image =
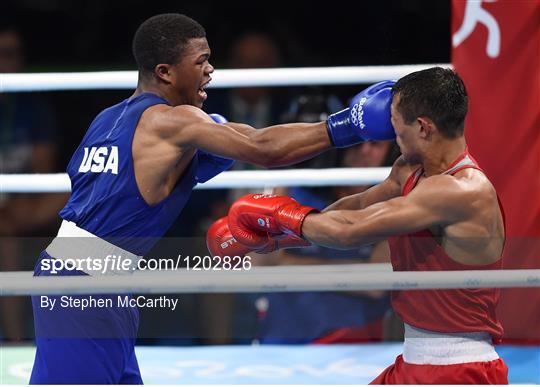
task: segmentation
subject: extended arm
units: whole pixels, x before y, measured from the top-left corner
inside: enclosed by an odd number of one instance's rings
[[[261,231],[273,235],[284,233],[303,237],[312,243],[338,249],[352,249],[365,244],[377,242],[390,236],[413,232],[437,225],[448,225],[463,221],[474,213],[473,208],[477,200],[476,192],[466,188],[453,177],[446,174],[427,178],[407,196],[395,198],[374,204],[362,210],[341,210],[318,213],[313,208],[304,206],[292,199],[285,196],[255,194],[244,196],[234,203],[229,211],[229,225],[233,236],[241,243],[247,246],[258,246],[262,244]]]
[[[333,146],[344,147],[368,140],[394,139],[395,135],[390,119],[391,88],[395,82],[385,81],[371,86],[354,97],[349,108],[330,115],[326,122],[282,124],[255,130],[246,125],[229,123],[222,125],[215,124],[206,113],[196,107],[185,105],[170,107],[162,105],[153,109],[155,124],[161,137],[175,146],[198,148],[217,155],[270,167],[289,165],[312,157]]]
[[[175,108],[171,108],[161,113],[161,122],[166,124],[165,137],[178,146],[188,146],[204,150],[211,153],[268,167],[273,167],[291,164],[310,158],[331,147],[325,123],[307,124],[303,123],[278,125],[263,129],[255,130],[246,125],[229,123],[223,125],[214,123],[202,110],[189,106],[180,106]]]
[[[453,178],[449,176],[437,176],[427,180],[408,195],[377,203],[360,210],[344,210],[330,211],[320,214],[311,214],[306,217],[302,226],[302,235],[312,243],[340,249],[350,249],[361,245],[380,241],[390,236],[414,232],[438,225],[452,224],[463,219],[468,215],[467,210],[470,206],[470,198]]]

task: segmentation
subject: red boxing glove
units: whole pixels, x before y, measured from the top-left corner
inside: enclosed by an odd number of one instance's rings
[[[224,256],[235,257],[243,257],[254,249],[245,246],[238,242],[231,234],[228,224],[228,217],[223,217],[212,224],[208,231],[206,240],[208,249],[212,256],[223,258]],[[309,246],[310,243],[301,238],[292,235],[288,235],[278,239],[269,238],[266,233],[266,241],[264,245],[255,252],[263,254],[269,253],[281,248]]]
[[[207,232],[206,243],[209,251],[213,257],[219,257],[221,258],[225,256],[233,257],[238,256],[242,257],[253,250],[239,243],[232,235],[229,229],[227,217],[223,217],[214,222]]]
[[[264,247],[267,242],[268,235],[273,236],[285,233],[301,237],[301,227],[305,216],[311,212],[316,211],[314,208],[301,205],[293,199],[285,196],[281,196],[260,194],[249,194],[242,197],[233,204],[229,211],[229,227],[234,238],[241,243],[254,249],[260,249]]]

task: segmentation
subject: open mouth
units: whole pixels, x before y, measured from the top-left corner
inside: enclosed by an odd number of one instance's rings
[[[201,99],[206,100],[207,96],[206,88],[207,88],[210,82],[211,81],[209,81],[202,85],[201,85],[199,89],[198,88],[198,93]]]

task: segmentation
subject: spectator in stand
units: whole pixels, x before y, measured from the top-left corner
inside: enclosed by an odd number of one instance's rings
[[[51,110],[43,100],[33,95],[25,93],[0,93],[0,173],[48,173],[56,171],[56,121]],[[59,222],[58,212],[66,201],[66,194],[8,194],[0,192],[0,258],[0,270],[6,271],[31,269],[34,254],[24,254],[28,243],[23,244],[17,237],[25,237],[45,235],[52,235],[50,229],[57,229]],[[29,308],[25,310],[25,300],[21,298],[4,297],[0,298],[0,337],[7,340],[15,341],[29,336],[32,329]],[[23,71],[25,62],[23,40],[19,31],[12,25],[0,25],[0,73],[13,73]]]

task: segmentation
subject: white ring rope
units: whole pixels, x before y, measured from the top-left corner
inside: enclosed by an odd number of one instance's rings
[[[0,272],[0,295],[78,294],[131,293],[141,294],[150,293],[290,292],[297,291],[341,291],[475,288],[540,287],[540,270],[479,270],[432,272],[392,272],[389,265],[347,265],[256,267],[248,271],[187,271],[137,272],[132,275],[93,277],[33,277],[31,272]],[[212,88],[225,88],[259,86],[280,86],[366,84],[388,79],[397,79],[411,72],[435,66],[435,64],[418,65],[296,68],[217,70],[213,75]],[[259,188],[265,186],[324,186],[373,184],[382,181],[389,173],[389,168],[356,168],[351,169],[248,171],[237,171],[225,172],[208,182],[196,187],[201,189],[218,188]],[[130,89],[136,87],[137,75],[135,71],[115,72],[0,74],[0,92],[17,92],[67,90],[115,89]],[[70,192],[70,182],[67,174],[52,174],[12,175],[0,174],[0,192]],[[442,64],[444,68],[451,64]]]
[[[21,295],[102,294],[124,294],[128,293],[143,294],[186,293],[249,293],[311,291],[346,291],[379,290],[482,288],[533,287],[540,287],[540,270],[479,270],[428,272],[409,271],[405,272],[393,272],[381,267],[371,270],[363,270],[368,265],[358,265],[310,266],[255,267],[247,271],[189,271],[185,270],[154,272],[136,272],[131,275],[90,277],[32,277],[32,272],[0,273],[0,295],[7,296]]]
[[[224,172],[207,182],[196,186],[196,189],[247,188],[252,188],[296,186],[336,186],[369,185],[379,183],[389,175],[391,167],[381,167],[379,168],[339,168],[317,169],[302,169],[247,171],[230,171]],[[68,175],[64,173],[57,174],[0,174],[0,192],[25,193],[54,192],[70,192],[71,186]]]
[[[451,64],[419,64],[413,65],[378,66],[326,67],[285,68],[259,69],[228,69],[216,70],[212,76],[211,88],[225,88],[263,86],[289,86],[367,84],[389,79],[396,79],[412,72],[435,66],[451,67]],[[0,73],[0,92],[18,92],[68,90],[123,89],[132,89],[136,87],[137,81],[137,71],[104,71],[101,72],[45,73]]]

